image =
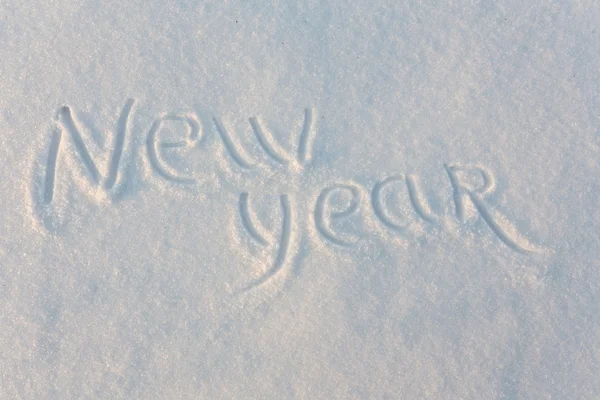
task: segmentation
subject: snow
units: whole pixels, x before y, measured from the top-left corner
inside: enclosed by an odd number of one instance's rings
[[[594,399],[600,397],[600,183],[600,86],[600,5],[593,1],[316,1],[39,1],[8,0],[0,3],[0,361],[0,398],[49,399],[93,398],[288,399]]]

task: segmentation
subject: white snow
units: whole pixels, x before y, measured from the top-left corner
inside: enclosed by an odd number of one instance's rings
[[[600,3],[587,0],[425,1],[190,1],[6,0],[0,4],[0,399],[51,399],[595,399],[600,398],[600,65]]]

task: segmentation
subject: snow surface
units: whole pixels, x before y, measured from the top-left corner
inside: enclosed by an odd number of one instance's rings
[[[600,3],[591,0],[339,1],[195,1],[3,0],[0,9],[0,399],[141,398],[190,399],[600,399],[600,119]]]

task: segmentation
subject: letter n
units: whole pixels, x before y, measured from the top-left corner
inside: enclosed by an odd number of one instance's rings
[[[109,190],[113,188],[117,180],[120,163],[122,156],[129,117],[134,103],[134,99],[129,99],[122,110],[117,122],[114,144],[106,174],[102,176],[84,141],[74,120],[71,109],[67,106],[60,108],[58,115],[58,120],[57,127],[52,134],[51,141],[46,168],[46,173],[44,181],[43,198],[44,203],[48,205],[52,203],[54,197],[56,178],[57,166],[63,134],[65,133],[69,135],[73,145],[87,173],[89,179],[92,185],[97,186],[102,185],[105,190]]]

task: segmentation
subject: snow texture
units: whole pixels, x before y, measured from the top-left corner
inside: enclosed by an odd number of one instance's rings
[[[591,0],[345,1],[38,0],[0,1],[0,399],[600,399],[600,3]]]

